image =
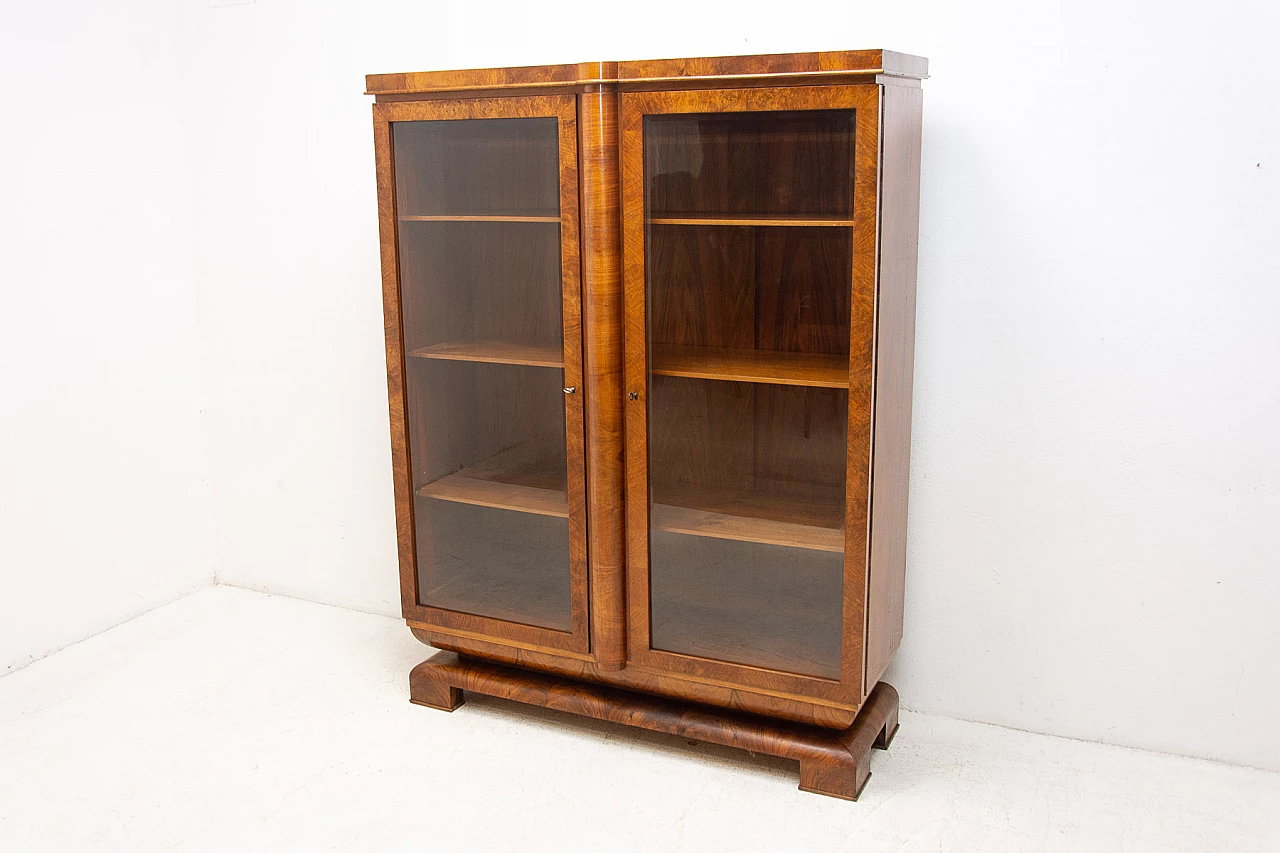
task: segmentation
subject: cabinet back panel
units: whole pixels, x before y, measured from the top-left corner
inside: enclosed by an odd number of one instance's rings
[[[824,496],[843,504],[845,485],[845,461],[847,428],[848,392],[844,389],[837,389],[758,384],[755,388],[755,413],[754,472],[757,489],[795,496]]]
[[[403,282],[404,326],[405,344],[408,352],[439,343],[487,341],[517,343],[559,349],[562,338],[562,313],[559,227],[555,223],[495,222],[406,222],[401,225],[400,258]]]
[[[753,467],[755,451],[755,385],[747,383],[655,376],[651,379],[649,445],[651,482],[655,490],[667,485],[685,485],[706,488],[749,490],[755,486]]]
[[[411,359],[409,365],[411,452],[415,489],[465,468],[481,464],[492,466],[502,462],[512,478],[528,475],[555,479],[563,492],[567,473],[562,371],[548,368],[466,362]]]
[[[847,354],[849,350],[852,241],[849,229],[782,227],[757,227],[755,262],[755,346],[760,349],[777,351]]]
[[[648,263],[653,271],[653,283],[649,291],[649,336],[652,343],[751,349],[755,344],[755,229],[730,226],[652,226],[649,230]]]
[[[852,242],[850,229],[812,227],[651,225],[648,230],[648,263],[650,271],[649,330],[651,343],[793,352],[848,354],[849,346]]]
[[[845,484],[844,464],[848,398],[846,390],[658,376],[651,377],[649,447],[651,481],[656,494],[672,486],[769,492],[773,494],[820,497],[842,502]]]

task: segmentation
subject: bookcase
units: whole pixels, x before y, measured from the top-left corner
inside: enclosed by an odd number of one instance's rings
[[[871,747],[887,745],[897,725],[898,694],[880,680],[901,638],[903,597],[924,59],[886,50],[371,75],[381,241],[391,430],[403,614],[417,637],[440,651],[410,673],[412,701],[453,711],[468,690],[796,759],[803,789],[853,799],[867,780]]]

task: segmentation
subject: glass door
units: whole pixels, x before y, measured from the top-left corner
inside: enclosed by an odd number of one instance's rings
[[[379,105],[378,121],[384,121],[394,201],[388,213],[393,220],[402,364],[403,437],[407,447],[405,489],[412,494],[410,599],[405,614],[445,633],[460,632],[585,653],[587,649],[585,516],[578,263],[575,105],[571,95]]]
[[[623,107],[623,172],[634,179],[624,188],[628,351],[628,476],[629,537],[633,660],[700,676],[839,701],[859,701],[865,540],[875,231],[875,87],[626,94]],[[870,187],[858,163],[871,151]]]

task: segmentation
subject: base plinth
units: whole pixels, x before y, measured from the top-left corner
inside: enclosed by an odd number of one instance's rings
[[[870,775],[871,748],[886,749],[898,727],[898,695],[894,687],[882,682],[873,690],[850,728],[839,731],[746,715],[505,666],[442,651],[415,667],[410,674],[411,702],[451,712],[464,703],[464,690],[593,718],[799,761],[801,790],[855,801]]]

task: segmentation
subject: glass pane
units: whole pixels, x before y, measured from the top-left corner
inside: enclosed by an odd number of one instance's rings
[[[645,117],[646,279],[649,362],[650,579],[651,645],[657,649],[838,680],[841,666],[846,447],[852,266],[853,111],[813,111]]]
[[[406,352],[406,405],[414,492],[420,602],[425,605],[564,631],[571,630],[571,611],[560,257],[558,128],[555,118],[398,122],[392,125],[396,177],[403,332]]]
[[[853,110],[664,115],[645,117],[644,137],[649,215],[656,218],[689,213],[811,215],[845,218],[852,216],[854,121]]]
[[[400,215],[441,215],[494,214],[558,216],[559,188],[557,120],[553,117],[409,122],[393,124],[398,209]]]

